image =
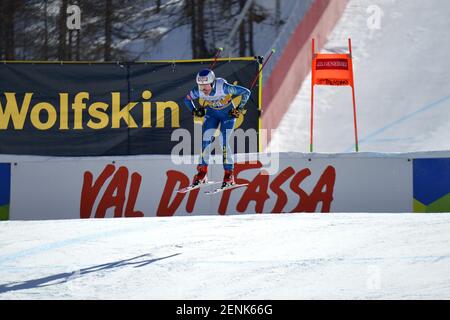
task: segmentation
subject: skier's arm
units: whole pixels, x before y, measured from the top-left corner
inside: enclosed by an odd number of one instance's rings
[[[249,98],[251,94],[250,90],[244,87],[237,85],[232,85],[228,83],[224,85],[224,90],[226,94],[229,94],[242,97],[240,104],[236,108],[236,109],[241,110],[243,109]]]
[[[195,105],[193,100],[199,98],[199,93],[198,88],[193,88],[195,89],[191,90],[189,94],[183,99],[184,103],[189,110],[190,110],[192,114],[198,117],[202,117],[205,116],[206,112],[205,108],[197,108]]]
[[[184,97],[183,101],[187,108],[192,112],[196,109],[197,109],[193,101],[199,97],[198,90],[198,88],[195,88],[191,90],[188,95]]]

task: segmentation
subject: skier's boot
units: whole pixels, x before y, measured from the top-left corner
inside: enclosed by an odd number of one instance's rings
[[[234,177],[234,173],[233,169],[229,170],[224,170],[224,175],[223,179],[222,188],[233,185],[235,184]]]
[[[197,168],[198,173],[194,176],[192,185],[196,185],[208,182],[207,181],[207,176],[208,166],[202,165],[198,165]]]

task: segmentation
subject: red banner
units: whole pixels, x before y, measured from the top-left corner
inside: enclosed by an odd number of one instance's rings
[[[352,94],[354,115],[355,147],[356,152],[359,152],[357,132],[356,111],[356,107],[353,70],[351,39],[349,39],[349,54],[321,54],[315,52],[315,42],[313,38],[312,43],[312,69],[311,92],[311,111],[310,134],[310,152],[313,152],[313,127],[314,123],[313,119],[314,107],[314,85],[335,86],[351,86],[352,90]]]
[[[345,54],[316,54],[313,56],[312,71],[312,79],[313,85],[345,86],[353,86],[353,72],[351,55]]]

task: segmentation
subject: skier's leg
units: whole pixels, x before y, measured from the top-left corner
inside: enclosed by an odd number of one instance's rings
[[[208,147],[210,146],[214,135],[214,131],[216,130],[218,123],[218,119],[212,116],[207,114],[204,121],[202,128],[202,151],[200,155],[200,163],[197,167],[197,173],[193,179],[193,186],[198,184],[207,182],[207,175],[209,160],[209,154],[210,152]]]
[[[233,155],[233,151],[230,144],[231,136],[234,130],[235,118],[230,118],[221,122],[221,130],[223,157],[224,179],[223,178],[224,183],[230,184],[234,183],[234,175],[233,171],[234,165]]]
[[[202,127],[202,152],[200,156],[200,160],[201,165],[206,166],[209,164],[210,148],[209,148],[212,142],[214,137],[214,133],[218,127],[219,121],[213,114],[213,112],[207,112],[210,113],[205,116],[205,120]]]

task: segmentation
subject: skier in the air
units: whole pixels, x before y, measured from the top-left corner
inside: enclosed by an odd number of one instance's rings
[[[184,99],[184,103],[195,116],[200,117],[205,117],[202,129],[202,147],[201,162],[197,167],[198,172],[193,179],[194,186],[207,182],[207,173],[208,167],[209,151],[205,152],[205,149],[212,143],[213,133],[220,123],[221,138],[223,155],[223,162],[224,174],[222,188],[235,184],[234,177],[234,172],[233,155],[229,141],[234,129],[235,122],[241,113],[251,94],[250,90],[241,86],[229,84],[224,78],[216,78],[214,72],[209,69],[204,69],[197,74],[196,81],[198,86],[194,87]],[[240,104],[235,107],[232,102],[232,96],[242,96]],[[205,104],[197,107],[192,100],[202,98]]]

